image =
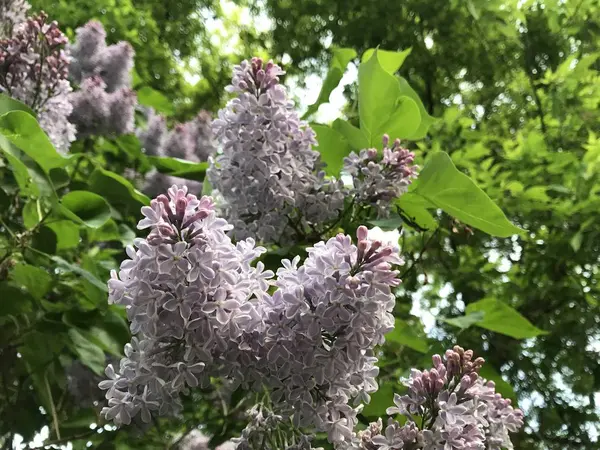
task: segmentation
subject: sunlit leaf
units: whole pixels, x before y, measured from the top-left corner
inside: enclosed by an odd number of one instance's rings
[[[436,152],[429,158],[419,176],[419,182],[413,193],[421,196],[437,207],[466,224],[474,227],[494,236],[506,237],[523,232],[520,228],[513,225],[506,217],[500,208],[467,176],[457,169],[448,155],[443,152]]]

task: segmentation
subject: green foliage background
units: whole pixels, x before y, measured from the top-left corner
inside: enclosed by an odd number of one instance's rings
[[[136,48],[136,88],[152,105],[172,105],[172,120],[188,119],[200,108],[215,110],[222,105],[232,63],[256,53],[286,60],[285,70],[300,82],[312,71],[326,80],[319,101],[307,111],[308,120],[327,99],[349,64],[364,59],[357,82],[344,88],[348,101],[343,120],[315,126],[323,155],[333,173],[339,170],[341,156],[365,143],[377,147],[377,133],[397,130],[417,152],[422,177],[398,203],[398,212],[389,220],[375,224],[387,229],[404,228],[401,242],[406,265],[395,312],[397,327],[382,350],[380,389],[362,415],[365,421],[384,413],[408,368],[426,366],[430,355],[456,343],[473,349],[488,360],[485,377],[496,380],[499,390],[526,410],[527,425],[513,441],[517,449],[596,449],[599,445],[600,335],[598,304],[600,153],[600,5],[597,0],[542,1],[408,0],[400,2],[351,0],[268,0],[237,4],[273,21],[271,33],[261,33],[224,11],[222,4],[209,0],[154,1],[35,0],[33,9],[45,9],[73,37],[74,29],[93,17],[104,22],[111,42],[126,39]],[[121,176],[127,168],[161,167],[163,171],[201,179],[205,166],[146,159],[133,138],[78,142],[69,160],[57,159],[26,113],[1,104],[0,144],[4,154],[0,198],[0,442],[8,449],[15,433],[30,441],[43,426],[50,427],[50,440],[103,449],[170,448],[191,427],[203,424],[214,445],[238,434],[244,424],[243,411],[254,398],[239,391],[230,399],[222,399],[215,388],[187,398],[184,419],[157,421],[147,434],[134,429],[90,431],[89,423],[101,423],[93,408],[81,408],[69,401],[63,367],[78,359],[100,374],[106,354],[118,354],[129,337],[124,311],[106,304],[106,279],[124,256],[123,246],[133,240],[140,206],[149,200]],[[370,102],[386,101],[367,91],[369,83],[389,86],[403,102],[391,105],[385,130],[373,129],[368,118]],[[235,49],[215,43],[206,27],[207,17],[218,18],[230,32],[242,38]],[[414,304],[431,313],[435,325],[427,335],[419,318],[412,314]],[[401,54],[378,52],[380,66],[370,66],[366,50],[378,47]],[[197,84],[186,81],[186,73],[194,71],[201,77]],[[446,196],[446,187],[462,189]],[[527,232],[517,234],[511,222]],[[425,121],[429,127],[426,134],[419,128]]]

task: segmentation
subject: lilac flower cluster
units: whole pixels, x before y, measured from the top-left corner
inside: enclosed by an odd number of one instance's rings
[[[353,176],[354,192],[358,202],[375,206],[380,215],[385,215],[392,200],[403,194],[416,176],[417,167],[413,165],[415,154],[401,147],[400,140],[396,139],[390,148],[389,145],[389,136],[384,135],[383,140],[384,148],[381,156],[376,149],[362,149],[358,155],[353,152],[344,159],[344,171]]]
[[[311,442],[313,436],[304,434],[297,429],[280,415],[274,413],[262,404],[258,404],[251,408],[247,413],[250,419],[248,424],[239,438],[235,438],[231,441],[237,450],[278,450],[282,449],[289,450],[312,450]],[[314,450],[324,450],[321,448]]]
[[[361,450],[388,450],[411,449],[440,450],[490,450],[513,449],[509,433],[518,431],[523,424],[523,413],[511,406],[511,401],[496,393],[494,383],[481,378],[478,373],[485,360],[481,358],[473,359],[473,352],[457,346],[445,352],[445,361],[438,355],[433,356],[433,368],[428,371],[412,370],[410,378],[406,383],[409,392],[402,396],[395,394],[394,399],[395,406],[387,409],[389,415],[402,414],[408,419],[404,425],[391,418],[384,429],[381,419],[354,436],[352,444],[341,448]],[[417,426],[417,416],[421,425]]]
[[[279,84],[279,78],[284,72],[272,62],[265,64],[258,57],[235,66],[232,83],[226,90],[237,94],[219,114],[213,125],[215,135],[221,145],[221,153],[211,160],[209,175],[211,183],[225,201],[222,209],[234,227],[234,236],[239,237],[254,236],[262,242],[287,242],[299,239],[304,230],[320,226],[338,215],[343,206],[343,187],[339,181],[325,179],[320,167],[319,154],[311,148],[316,142],[313,130],[300,120],[287,96],[285,88]]]
[[[11,37],[15,25],[25,22],[27,13],[31,6],[26,0],[0,0],[0,38]]]
[[[79,89],[71,94],[70,99],[73,109],[69,119],[76,125],[78,137],[83,137],[93,135],[102,135],[113,134],[117,135],[131,133],[134,127],[134,109],[136,102],[135,93],[129,89],[122,89],[112,93],[106,92],[106,86],[102,78],[97,75],[84,80]]]
[[[138,225],[139,229],[152,228],[148,238],[135,240],[136,249],[128,248],[130,259],[123,262],[118,277],[114,273],[109,285],[111,302],[126,305],[132,333],[136,335],[125,349],[125,356],[120,365],[120,373],[116,373],[111,365],[107,367],[107,374],[111,379],[101,383],[109,402],[103,413],[118,424],[130,422],[133,416],[140,414],[143,421],[149,421],[151,413],[170,414],[177,412],[181,406],[177,395],[188,388],[207,384],[210,372],[204,368],[220,358],[229,345],[226,337],[240,335],[254,309],[248,300],[255,292],[264,293],[269,273],[262,274],[260,267],[252,268],[250,262],[264,251],[250,239],[233,244],[225,233],[231,228],[225,221],[216,217],[210,197],[199,199],[174,185],[169,191],[169,197],[161,195],[152,201],[151,206],[141,209],[145,217]]]
[[[102,25],[96,21],[90,21],[85,26],[78,28],[76,41],[69,49],[73,58],[69,74],[72,80],[80,85],[80,90],[72,94],[70,100],[74,109],[69,119],[77,126],[78,136],[125,134],[134,132],[134,114],[137,101],[135,94],[130,88],[134,51],[129,43],[123,42],[113,45],[105,45],[106,33]]]
[[[357,412],[349,403],[365,401],[377,389],[374,347],[383,342],[385,333],[393,329],[394,296],[391,291],[399,282],[392,267],[400,262],[397,247],[370,240],[366,227],[358,227],[358,245],[353,245],[350,236],[339,235],[308,249],[308,259],[299,267],[299,258],[283,261],[275,282],[270,281],[274,274],[259,262],[252,267],[253,260],[265,251],[249,238],[234,245],[226,234],[233,227],[217,217],[210,197],[198,198],[173,185],[168,196],[160,195],[142,210],[145,217],[137,227],[152,229],[147,239],[138,239],[128,251],[129,257],[109,282],[110,302],[126,305],[134,339],[126,347],[119,374],[110,365],[106,372],[110,379],[102,382],[101,387],[107,390],[108,405],[102,412],[118,424],[129,423],[137,414],[147,423],[153,413],[172,414],[180,410],[179,393],[208,382],[211,376],[227,379],[232,390],[239,386],[269,392],[274,412],[298,427],[312,427],[327,432],[332,443],[351,440]],[[272,294],[268,293],[273,285],[278,289]]]
[[[20,23],[12,22],[20,19],[27,9],[24,3],[22,14],[2,2],[0,6],[0,12],[7,15],[7,24],[11,22],[10,30],[12,34],[0,40],[0,91],[26,104],[36,113],[40,125],[59,152],[66,153],[71,143],[75,138],[75,127],[67,121],[72,109],[68,99],[71,89],[67,79],[69,67],[69,58],[63,49],[68,40],[58,27],[57,22],[48,22],[48,16],[43,12]]]
[[[138,129],[136,133],[141,143],[143,151],[150,156],[166,156],[196,162],[207,161],[210,155],[215,152],[215,146],[212,137],[210,114],[202,110],[193,120],[175,126],[172,130],[167,131],[166,119],[150,110],[148,114],[146,127]],[[166,175],[155,171],[148,174],[142,190],[148,195],[155,196],[165,191],[174,184],[180,187],[186,185],[191,192],[200,193],[202,187],[200,183]]]

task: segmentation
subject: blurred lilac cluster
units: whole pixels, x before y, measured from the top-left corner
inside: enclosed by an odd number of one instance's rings
[[[400,140],[396,139],[389,148],[389,136],[384,135],[383,140],[384,147],[382,155],[374,148],[361,150],[358,155],[353,152],[344,159],[344,169],[348,174],[352,175],[355,194],[359,202],[375,206],[380,216],[387,215],[391,201],[403,194],[416,176],[417,167],[413,165],[415,154],[401,147]]]
[[[272,62],[264,63],[258,57],[235,66],[232,83],[227,90],[238,95],[219,112],[218,117],[213,123],[213,130],[222,150],[211,162],[209,177],[212,185],[225,202],[220,206],[228,220],[234,225],[234,234],[237,239],[252,236],[265,243],[287,243],[301,239],[304,230],[321,226],[331,220],[337,218],[343,206],[344,195],[342,183],[334,179],[326,179],[322,171],[318,153],[311,148],[316,142],[313,130],[300,120],[283,86],[279,84],[279,77],[284,72]]]
[[[70,95],[70,100],[74,108],[69,119],[76,125],[78,137],[93,135],[119,135],[134,132],[134,116],[137,100],[135,94],[130,88],[134,51],[129,43],[123,41],[113,45],[106,45],[106,33],[101,23],[93,20],[76,30],[76,42],[69,49],[72,59],[69,75],[74,82],[79,84],[79,90]]]
[[[211,127],[211,118],[208,112],[202,111],[193,119],[187,122],[175,125],[171,130],[167,130],[166,119],[162,116],[157,114],[152,110],[148,110],[146,126],[135,131],[140,141],[144,152],[150,156],[169,157],[182,159],[194,162],[203,162],[208,160],[209,156],[215,152],[215,145],[213,141]],[[190,192],[200,194],[202,188],[201,183],[170,176],[154,171],[148,174],[142,189],[146,194],[154,197],[164,192],[174,184],[180,187],[186,186]]]
[[[264,270],[262,263],[251,264],[264,250],[249,238],[234,245],[226,233],[233,227],[217,216],[210,197],[198,198],[173,185],[168,196],[160,195],[142,210],[145,217],[139,224],[140,229],[151,228],[147,239],[138,239],[128,251],[129,257],[109,282],[110,301],[126,306],[134,337],[127,347],[118,372],[110,365],[106,372],[109,379],[101,383],[109,403],[103,413],[118,424],[129,424],[136,415],[147,423],[153,414],[172,414],[180,411],[179,393],[208,384],[211,376],[227,379],[232,389],[241,386],[259,391],[268,388],[274,411],[298,427],[311,427],[327,432],[332,443],[350,440],[358,412],[348,402],[368,400],[369,394],[377,389],[374,347],[383,342],[385,333],[393,329],[394,296],[390,290],[399,283],[393,266],[400,262],[397,247],[370,240],[365,227],[358,228],[356,246],[349,236],[339,235],[308,249],[308,259],[300,266],[298,258],[283,261],[275,282],[273,272]]]
[[[14,26],[25,22],[27,13],[31,6],[26,0],[0,0],[0,38],[11,37]]]
[[[48,22],[48,16],[44,13],[28,18],[23,17],[28,8],[25,2],[7,3],[3,0],[0,4],[0,12],[2,16],[2,31],[10,34],[0,37],[0,91],[28,105],[37,115],[40,124],[59,152],[66,153],[71,143],[75,138],[75,127],[67,120],[73,109],[69,101],[71,87],[67,79],[69,70],[69,59],[64,50],[67,39],[58,27],[57,22]]]
[[[385,450],[408,449],[443,450],[489,450],[514,449],[508,433],[518,431],[523,425],[523,412],[512,407],[510,399],[505,399],[495,391],[495,383],[482,379],[478,373],[485,360],[481,358],[473,359],[473,352],[456,346],[452,349],[446,351],[444,361],[440,355],[433,355],[433,368],[428,371],[412,370],[410,378],[406,383],[409,392],[402,396],[395,394],[394,399],[395,406],[388,408],[387,413],[391,415],[401,414],[407,419],[403,426],[391,417],[384,428],[381,419],[354,436],[351,446],[343,448],[362,450]]]

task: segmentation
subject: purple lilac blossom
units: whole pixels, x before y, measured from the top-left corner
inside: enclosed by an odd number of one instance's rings
[[[381,419],[371,424],[367,429],[354,434],[350,446],[343,445],[337,447],[346,450],[390,450],[409,449],[438,450],[489,450],[514,449],[509,434],[516,431],[523,426],[523,413],[518,409],[513,408],[509,399],[505,399],[495,391],[494,383],[481,378],[478,373],[485,361],[481,358],[473,359],[473,352],[457,346],[445,352],[445,362],[440,355],[433,355],[433,369],[422,371],[413,369],[410,378],[405,382],[409,392],[403,395],[394,394],[394,406],[387,409],[389,415],[401,414],[407,419],[404,426],[390,416],[384,429]],[[422,418],[420,427],[415,424],[415,417]]]
[[[14,26],[19,24],[25,22],[27,13],[31,6],[26,0],[0,0],[0,39],[11,37]]]
[[[391,202],[403,194],[416,176],[418,168],[413,165],[415,154],[401,147],[400,139],[396,139],[391,147],[389,147],[389,137],[384,134],[383,141],[384,147],[381,156],[376,149],[363,149],[357,154],[353,152],[344,159],[344,171],[352,176],[355,194],[357,202],[375,206],[380,216],[384,216],[389,212]]]
[[[348,403],[369,401],[369,394],[377,390],[374,347],[384,341],[384,334],[393,328],[394,287],[399,283],[394,266],[401,262],[397,247],[368,239],[368,230],[362,226],[357,230],[358,243],[354,245],[350,237],[340,234],[308,249],[308,259],[300,266],[298,258],[283,261],[275,282],[261,262],[251,264],[265,249],[256,246],[251,237],[234,245],[226,233],[233,228],[226,221],[217,217],[210,197],[199,198],[174,185],[169,190],[169,197],[161,194],[142,210],[145,217],[138,225],[139,229],[151,228],[149,237],[135,240],[135,246],[127,249],[129,257],[109,281],[110,301],[126,306],[133,336],[117,373],[111,365],[105,370],[109,379],[101,382],[109,403],[102,413],[117,424],[128,424],[137,415],[147,423],[153,414],[168,415],[180,410],[179,394],[197,386],[207,384],[211,376],[226,379],[231,390],[241,386],[259,391],[269,389],[274,414],[297,427],[311,427],[327,433],[332,443],[350,442],[358,411]],[[273,294],[268,293],[272,285],[278,288]]]
[[[133,64],[134,52],[130,44],[123,42],[112,45],[105,45],[106,33],[101,23],[93,20],[76,30],[76,42],[69,47],[72,57],[70,76],[73,81],[79,84],[80,89],[69,96],[74,109],[70,116],[70,121],[76,124],[79,137],[94,135],[119,135],[132,133],[134,129],[134,116],[137,97],[130,87]]]
[[[227,90],[238,95],[219,111],[218,118],[213,123],[213,129],[221,151],[212,159],[208,174],[212,185],[226,202],[220,206],[234,226],[234,237],[239,238],[252,236],[265,243],[285,243],[302,238],[301,234],[311,226],[318,226],[337,217],[343,206],[343,187],[339,181],[326,179],[320,169],[319,154],[311,148],[316,144],[314,131],[304,122],[300,120],[283,86],[279,84],[279,76],[285,73],[273,62],[264,63],[258,57],[235,66],[232,82]]]
[[[106,91],[111,93],[123,88],[128,88],[131,84],[131,73],[134,63],[134,50],[128,42],[122,42],[112,45],[106,45],[106,32],[100,22],[92,20],[76,30],[76,41],[70,48],[73,59],[70,75],[75,82],[80,83],[87,78],[95,76],[100,76],[104,82]]]
[[[47,133],[50,140],[60,153],[67,153],[71,143],[75,138],[75,127],[67,121],[72,109],[68,99],[71,89],[67,79],[69,68],[69,55],[62,49],[68,41],[55,22],[49,22],[46,13],[41,13],[37,16],[28,18],[23,22],[14,24],[11,28],[12,34],[0,40],[0,91],[28,105],[36,114],[41,127]],[[0,6],[0,12],[10,15],[9,20],[16,20],[20,18],[19,14],[9,12],[4,10],[6,6],[3,2]]]
[[[171,131],[167,131],[166,119],[151,108],[145,111],[146,119],[146,126],[135,131],[139,139],[144,153],[151,156],[178,158],[194,162],[202,162],[207,160],[210,154],[214,153],[215,149],[212,136],[210,115],[204,111],[200,112],[195,118],[185,123],[176,125]],[[152,197],[156,196],[165,191],[174,184],[180,187],[186,185],[191,193],[200,194],[202,190],[202,184],[198,182],[174,177],[154,171],[145,174],[145,180],[141,188],[143,192]]]
[[[98,75],[84,80],[79,90],[70,94],[70,101],[73,109],[69,119],[77,128],[77,133],[79,137],[94,135],[118,135],[131,133],[134,129],[134,115],[136,99],[135,93],[130,88],[123,88],[115,92],[107,93],[103,79]]]
[[[215,148],[212,136],[210,115],[203,110],[193,119],[184,123],[176,124],[169,132],[167,129],[166,120],[163,116],[156,114],[152,108],[146,112],[146,127],[136,129],[136,134],[140,140],[143,150],[147,155],[177,158],[195,162],[207,161],[209,156],[215,152]]]

